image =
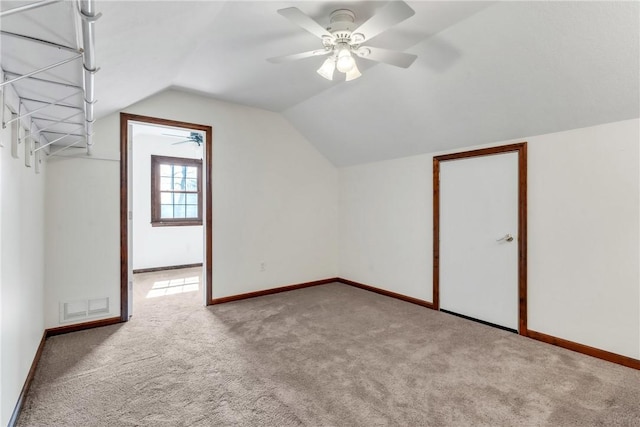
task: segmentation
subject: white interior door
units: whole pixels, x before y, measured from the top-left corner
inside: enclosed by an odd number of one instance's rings
[[[518,330],[518,152],[441,161],[440,169],[440,308],[452,312],[512,329]]]

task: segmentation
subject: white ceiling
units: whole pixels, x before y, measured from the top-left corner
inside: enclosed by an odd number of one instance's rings
[[[494,5],[418,44],[407,51],[419,55],[416,61],[408,70],[398,70],[380,66],[348,85],[333,88],[285,111],[284,115],[328,157],[337,165],[348,165],[537,135],[640,117],[639,59],[639,2],[506,2]]]
[[[308,1],[296,2],[250,1],[180,2],[176,1],[128,2],[97,1],[98,8],[103,14],[98,27],[96,46],[103,72],[96,88],[117,92],[121,102],[114,101],[97,106],[97,111],[114,111],[170,86],[204,93],[220,99],[275,111],[283,111],[343,82],[329,82],[314,73],[324,58],[311,58],[294,63],[277,65],[267,62],[266,58],[321,48],[321,41],[276,13],[277,9],[296,6],[323,25],[328,25],[330,11],[347,6],[356,13],[356,23],[362,22],[387,2],[356,1],[352,2],[322,2]],[[415,2],[410,5],[417,11],[415,16],[373,40],[371,45],[404,50],[487,6],[487,2]],[[363,60],[362,71],[374,64]]]
[[[323,58],[310,58],[292,64],[268,64],[266,58],[320,48],[320,41],[275,12],[280,8],[296,6],[325,26],[331,10],[347,7],[356,13],[356,23],[364,21],[387,2],[353,1],[314,2],[230,1],[98,1],[96,9],[104,15],[96,24],[96,57],[100,70],[96,75],[96,116],[100,118],[170,87],[186,89],[220,99],[280,112],[335,165],[349,165],[581,127],[639,116],[639,2],[444,2],[408,1],[417,14],[371,41],[372,45],[418,54],[418,59],[408,70],[358,59],[363,76],[351,82],[325,80],[315,73]],[[40,15],[46,8],[1,19],[3,31],[11,21],[12,29],[56,34],[63,17]],[[2,64],[15,63],[6,59],[35,51],[35,47],[7,47],[7,37],[3,37]]]

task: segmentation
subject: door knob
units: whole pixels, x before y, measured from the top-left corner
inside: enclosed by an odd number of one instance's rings
[[[496,240],[498,242],[499,242],[503,241],[510,242],[514,240],[513,236],[509,233],[506,234],[506,235]]]

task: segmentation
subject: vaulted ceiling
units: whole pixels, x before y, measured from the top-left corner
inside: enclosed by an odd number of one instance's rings
[[[441,2],[407,1],[417,14],[372,40],[371,45],[414,53],[419,57],[410,68],[404,69],[358,59],[363,76],[353,81],[328,81],[314,73],[324,59],[316,57],[285,64],[268,64],[266,58],[321,48],[320,40],[280,16],[276,10],[294,5],[326,27],[331,10],[347,7],[356,14],[356,24],[367,19],[387,3],[366,1],[296,2],[248,1],[100,1],[95,2],[102,16],[96,23],[96,57],[100,70],[96,76],[97,119],[170,87],[197,92],[214,98],[280,112],[335,165],[342,166],[564,130],[638,117],[640,113],[639,57],[640,11],[639,2]],[[59,36],[60,27],[74,27],[73,13],[67,20],[44,9],[69,7],[69,2],[3,18],[1,28]],[[11,47],[7,37],[3,37],[2,67],[15,66],[16,56],[25,55],[25,47]],[[3,2],[3,10],[15,5],[21,2]]]

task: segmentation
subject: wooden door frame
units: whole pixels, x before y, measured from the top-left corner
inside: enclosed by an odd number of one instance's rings
[[[128,183],[129,139],[128,127],[130,122],[137,122],[155,125],[177,127],[201,131],[205,133],[205,171],[204,175],[206,196],[204,222],[206,235],[204,260],[205,272],[205,297],[206,305],[210,305],[212,298],[212,194],[212,126],[191,123],[133,114],[120,113],[120,151],[121,155],[120,168],[120,282],[120,320],[124,322],[128,321],[129,315],[128,269],[130,260],[128,250]]]
[[[439,293],[440,269],[440,162],[446,161],[516,152],[518,156],[518,290],[519,334],[527,337],[527,209],[527,142],[474,150],[437,156],[433,157],[433,305],[435,310],[440,310]]]

